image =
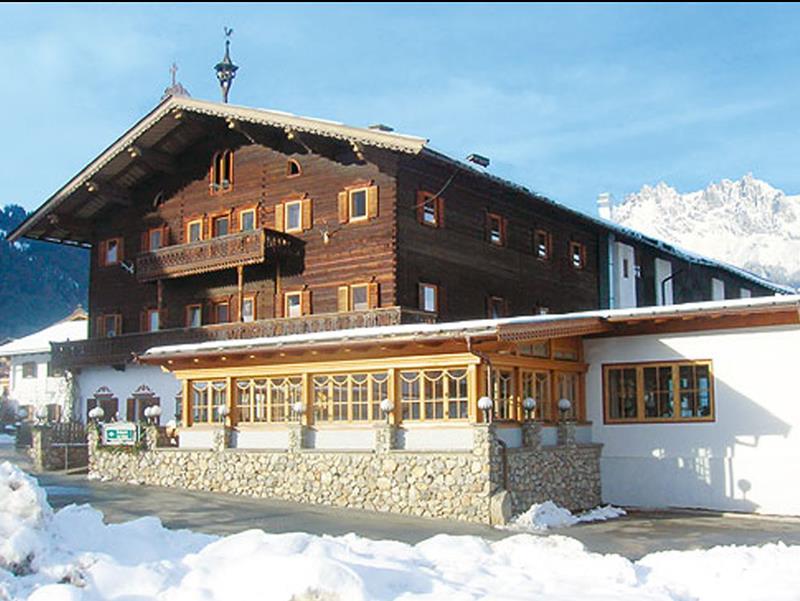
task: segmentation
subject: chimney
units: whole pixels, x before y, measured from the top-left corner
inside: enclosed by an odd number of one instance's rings
[[[597,195],[597,208],[599,217],[610,221],[612,217],[613,197],[610,193],[604,192]]]

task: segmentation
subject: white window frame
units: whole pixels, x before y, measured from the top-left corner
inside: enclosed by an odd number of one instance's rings
[[[369,187],[361,187],[348,190],[348,209],[349,221],[353,222],[369,220]],[[356,215],[354,209],[354,195],[362,191],[364,195],[364,210],[363,215]]]
[[[437,313],[439,310],[439,292],[438,285],[422,282],[420,284],[421,291],[422,305],[420,309],[427,312]],[[432,300],[433,308],[428,308],[428,302],[427,292],[432,291]]]
[[[349,287],[349,295],[350,311],[364,311],[370,309],[369,294],[369,284],[354,284]],[[357,289],[359,290],[364,289],[364,306],[360,308],[356,307],[355,297],[355,293]]]
[[[284,299],[284,313],[285,317],[302,317],[302,292],[286,292]],[[291,305],[291,299],[296,299],[296,305]],[[296,308],[296,314],[292,314],[292,308]]]
[[[297,200],[284,203],[284,231],[288,233],[299,232],[303,231],[303,200]],[[297,223],[295,227],[290,227],[290,213],[293,208],[297,208]]]

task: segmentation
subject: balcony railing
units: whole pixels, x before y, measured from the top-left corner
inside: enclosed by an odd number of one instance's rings
[[[297,247],[297,239],[284,233],[268,229],[247,231],[185,244],[168,246],[152,251],[141,253],[136,260],[136,277],[141,282],[188,276],[203,273],[264,262],[270,253]]]
[[[219,340],[257,338],[357,328],[396,325],[407,323],[433,323],[436,319],[434,314],[398,307],[390,307],[365,311],[312,315],[299,318],[284,318],[211,325],[198,328],[178,328],[151,332],[124,334],[115,337],[58,343],[51,343],[52,354],[51,361],[54,366],[68,369],[97,365],[121,365],[132,361],[134,357],[150,348],[157,346]]]

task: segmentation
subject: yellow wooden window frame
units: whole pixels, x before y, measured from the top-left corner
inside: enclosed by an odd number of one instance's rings
[[[186,222],[185,237],[186,235],[186,244],[190,243],[202,241],[204,238],[203,218],[196,218],[198,219],[193,219]],[[198,225],[198,234],[199,236],[197,240],[192,240],[191,235],[191,227],[196,224]]]
[[[378,372],[368,372],[325,373],[312,375],[310,392],[314,421],[321,424],[336,423],[358,423],[379,421],[384,417],[379,404],[386,398],[391,398],[391,379],[388,371]]]

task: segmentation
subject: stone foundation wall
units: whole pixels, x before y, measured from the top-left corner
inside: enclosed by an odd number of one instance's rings
[[[504,493],[504,473],[507,467],[511,506],[517,512],[527,509],[528,499],[539,500],[552,499],[570,508],[581,508],[600,504],[598,447],[575,447],[515,449],[504,451],[492,426],[475,426],[473,451],[432,452],[391,450],[388,440],[376,451],[324,451],[298,448],[297,443],[288,451],[236,450],[219,447],[214,450],[161,449],[145,443],[145,448],[98,448],[96,429],[90,428],[90,473],[96,477],[143,484],[227,493],[399,513],[426,517],[456,519],[484,523],[497,522],[508,518],[491,517],[492,499]]]

